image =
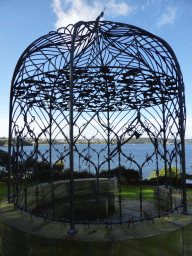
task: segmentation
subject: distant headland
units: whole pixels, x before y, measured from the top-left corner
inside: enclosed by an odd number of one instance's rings
[[[148,138],[137,138],[139,139],[133,138],[129,140],[125,138],[126,139],[122,140],[122,144],[124,142],[127,144],[142,144],[151,143],[151,140]],[[81,139],[77,140],[76,144],[87,144],[88,142],[88,141],[92,144],[107,144],[107,140],[103,139],[95,138],[96,139],[89,140],[85,139]],[[20,139],[20,145],[22,141],[23,146],[31,146],[35,143],[34,142],[32,139],[28,138],[25,139],[21,141]],[[8,138],[2,137],[0,137],[0,146],[8,146]],[[62,139],[56,139],[52,141],[52,144],[68,144],[66,140]],[[44,145],[49,144],[49,140],[43,139],[39,139],[39,145]],[[174,144],[174,140],[172,139],[168,139],[166,143],[169,145]],[[185,143],[192,143],[192,139],[187,139],[186,138]],[[16,145],[17,142],[15,138],[12,139],[12,144]],[[111,144],[116,144],[117,142],[117,140],[111,140]]]

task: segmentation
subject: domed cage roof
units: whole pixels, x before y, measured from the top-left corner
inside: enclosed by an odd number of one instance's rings
[[[102,167],[111,168],[110,164],[120,155],[125,158],[124,162],[118,159],[118,166],[127,163],[132,164],[139,170],[141,182],[143,175],[143,169],[156,154],[164,162],[164,166],[171,165],[177,157],[184,156],[185,108],[184,86],[182,76],[178,62],[172,49],[164,40],[142,29],[126,24],[98,20],[87,22],[80,22],[52,32],[34,41],[22,54],[16,66],[12,81],[10,103],[10,138],[18,137],[24,139],[29,139],[36,145],[29,155],[24,152],[22,158],[38,156],[52,165],[52,154],[54,149],[58,156],[56,162],[60,161],[71,154],[70,147],[66,149],[65,154],[59,152],[54,143],[59,139],[63,139],[64,143],[72,145],[80,158],[92,167],[98,178]],[[122,147],[134,138],[138,139],[147,136],[154,146],[152,153],[146,152],[142,161],[138,161]],[[107,153],[102,149],[95,154],[103,160],[97,162],[92,160],[85,149],[81,151],[76,145],[80,140],[87,141],[90,150],[90,141],[94,139],[101,140],[106,145]],[[41,153],[38,147],[40,139],[52,146],[47,151]],[[174,146],[171,150],[167,150],[167,144],[172,138]],[[154,169],[158,170],[158,164],[155,160]],[[182,169],[186,167],[183,160]],[[72,133],[69,132],[69,125],[72,129]],[[92,153],[97,150],[93,149]]]
[[[75,112],[98,112],[117,111],[150,112],[152,108],[161,113],[163,103],[167,112],[170,112],[174,119],[173,125],[178,127],[177,124],[179,105],[182,97],[184,103],[184,89],[182,77],[177,60],[170,46],[163,40],[141,29],[125,24],[109,22],[90,22],[82,23],[78,29],[74,44],[73,73],[73,77],[74,99],[73,103]],[[31,44],[22,55],[18,62],[12,81],[11,97],[15,107],[18,103],[22,109],[22,115],[24,110],[30,108],[46,109],[52,102],[52,108],[61,112],[69,110],[69,83],[70,61],[71,42],[74,29],[74,26],[70,25],[68,27],[59,29],[57,32],[51,32],[47,35],[40,38]],[[182,104],[183,113],[185,113],[184,104]]]

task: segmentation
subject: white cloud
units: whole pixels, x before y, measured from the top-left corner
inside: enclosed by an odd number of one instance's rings
[[[150,1],[151,0],[147,0],[147,1],[146,5],[141,6],[142,10],[143,10],[149,5]]]
[[[143,10],[147,7],[149,7],[147,6],[151,3],[153,3],[157,0],[147,0],[146,4],[141,6],[142,11]]]
[[[167,12],[162,14],[162,15],[159,19],[157,26],[160,27],[163,25],[168,24],[173,24],[174,21],[176,17],[176,12],[177,8],[167,7]]]
[[[57,21],[55,24],[55,28],[57,29],[61,27],[65,27],[70,24],[74,24],[79,21],[83,20],[84,21],[91,21],[96,19],[104,9],[106,6],[105,12],[105,16],[112,16],[114,17],[122,15],[127,15],[134,11],[137,7],[131,6],[129,6],[126,2],[116,3],[116,0],[108,0],[104,5],[103,1],[99,0],[91,1],[93,3],[89,4],[85,1],[87,0],[53,0],[52,6],[53,10],[57,17]]]
[[[115,1],[116,0],[113,0],[109,1],[106,5],[106,14],[108,15],[112,15],[114,17],[122,15],[127,15],[134,11],[137,7],[135,6],[130,6],[128,5],[124,2],[116,4]]]

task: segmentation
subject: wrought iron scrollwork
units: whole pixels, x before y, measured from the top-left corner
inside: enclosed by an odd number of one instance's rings
[[[86,163],[89,171],[95,175],[98,185],[102,167],[110,171],[115,167],[119,168],[119,192],[120,218],[118,223],[122,223],[121,186],[121,165],[131,165],[139,171],[140,192],[139,196],[140,204],[140,220],[143,221],[142,208],[142,178],[146,166],[151,163],[156,165],[157,181],[159,176],[160,161],[163,161],[163,165],[167,171],[174,162],[177,166],[182,157],[181,172],[185,183],[185,164],[184,139],[185,119],[186,121],[184,86],[179,65],[173,50],[165,41],[150,33],[134,26],[107,21],[102,21],[98,19],[94,22],[82,22],[62,28],[39,38],[25,50],[18,62],[12,79],[10,105],[10,131],[9,153],[17,158],[15,163],[27,163],[35,157],[36,165],[41,160],[49,164],[52,189],[52,209],[54,217],[54,175],[53,164],[63,160],[66,166],[73,174],[74,168],[74,161],[73,152],[78,160],[75,168],[82,171],[82,166]],[[150,152],[145,152],[143,160],[139,161],[133,152],[127,152],[125,146],[134,139],[138,141],[146,136],[152,144],[154,149]],[[22,149],[12,144],[12,139],[19,137],[32,143],[33,147],[29,153],[23,145]],[[38,177],[36,183],[37,208],[38,204]],[[43,142],[48,145],[45,151],[39,144]],[[79,143],[86,144],[85,148],[80,148]],[[184,213],[187,211],[185,198],[184,203]],[[97,202],[99,197],[99,191],[97,186]],[[61,151],[58,146],[59,141],[62,145]],[[18,177],[14,181],[18,187]],[[72,217],[72,230],[75,222]],[[172,147],[167,146],[171,140]],[[21,172],[16,166],[16,172]],[[10,174],[12,165],[10,160]],[[129,219],[128,224],[134,222]],[[100,146],[94,145],[100,142]],[[184,198],[186,192],[184,187]],[[166,172],[166,181],[168,176]]]

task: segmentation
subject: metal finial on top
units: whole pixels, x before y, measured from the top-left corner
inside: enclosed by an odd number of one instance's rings
[[[100,12],[102,13],[97,17],[96,21],[97,23],[100,19],[101,18],[104,16],[104,13],[106,6],[103,11],[104,12]]]

